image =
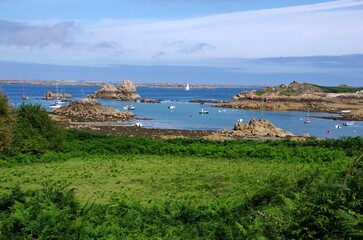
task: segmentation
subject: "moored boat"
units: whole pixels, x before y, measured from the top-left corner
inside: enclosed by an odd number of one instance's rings
[[[189,91],[190,89],[189,83],[187,83],[185,89],[185,90]]]
[[[57,102],[54,103],[48,106],[52,109],[57,109],[63,106],[63,105]]]
[[[125,110],[135,110],[135,106],[130,105],[128,105],[122,108]]]
[[[199,111],[199,114],[209,114],[209,111],[202,109]]]
[[[345,122],[344,121],[343,126],[353,126],[354,124],[354,122],[352,121],[350,122]]]

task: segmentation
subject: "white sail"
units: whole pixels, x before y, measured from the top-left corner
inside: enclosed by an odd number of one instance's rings
[[[185,90],[188,90],[186,91],[190,90],[189,84],[188,82],[185,88]]]

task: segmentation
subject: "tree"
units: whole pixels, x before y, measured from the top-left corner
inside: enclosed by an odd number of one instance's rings
[[[62,128],[55,121],[51,119],[46,110],[38,104],[22,104],[16,111],[16,115],[17,119],[16,128],[15,146],[17,147],[17,152],[26,153],[40,154],[48,150],[59,150],[62,146],[64,139],[64,134]]]
[[[14,134],[14,126],[15,118],[14,109],[11,107],[7,98],[1,91],[0,93],[0,153],[6,153],[12,149],[12,145]]]

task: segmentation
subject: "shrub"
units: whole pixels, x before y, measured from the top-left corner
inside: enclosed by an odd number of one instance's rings
[[[6,153],[8,152],[12,149],[12,145],[14,133],[14,123],[15,119],[14,110],[10,105],[8,100],[6,96],[4,96],[0,91],[0,153]]]
[[[91,233],[92,229],[86,226],[89,223],[81,218],[85,213],[75,198],[72,190],[66,190],[46,186],[45,188],[39,190],[23,192],[17,187],[9,195],[3,195],[0,199],[0,239],[77,239],[92,238]]]
[[[15,146],[17,147],[17,152],[37,154],[41,154],[47,150],[57,150],[61,149],[64,139],[64,134],[62,128],[54,121],[50,118],[46,110],[39,105],[27,104],[22,104],[16,111],[17,115],[16,130]]]

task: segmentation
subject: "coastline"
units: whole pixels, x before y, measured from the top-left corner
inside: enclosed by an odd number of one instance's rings
[[[0,84],[27,84],[40,85],[53,86],[57,85],[84,86],[103,86],[109,82],[90,81],[72,80],[0,80]],[[190,89],[205,89],[228,88],[245,88],[247,89],[262,88],[266,86],[262,85],[240,85],[218,84],[211,85],[205,84],[190,84]],[[170,84],[172,83],[135,83],[136,88],[137,87],[163,88],[167,88],[165,89],[171,88],[180,89],[184,89],[186,84],[176,83]],[[116,83],[114,82],[110,82],[116,85],[122,81]]]
[[[286,137],[264,136],[247,136],[231,135],[232,131],[203,130],[194,130],[172,129],[147,128],[135,126],[119,126],[97,125],[97,123],[79,122],[58,122],[67,129],[75,129],[98,134],[103,134],[115,136],[126,137],[153,138],[151,139],[163,139],[163,140],[180,138],[201,139],[213,140],[217,141],[230,140],[255,140],[259,141],[278,140],[288,139],[293,140],[301,141],[302,140],[321,140],[321,138],[318,138],[306,136],[292,136]]]

